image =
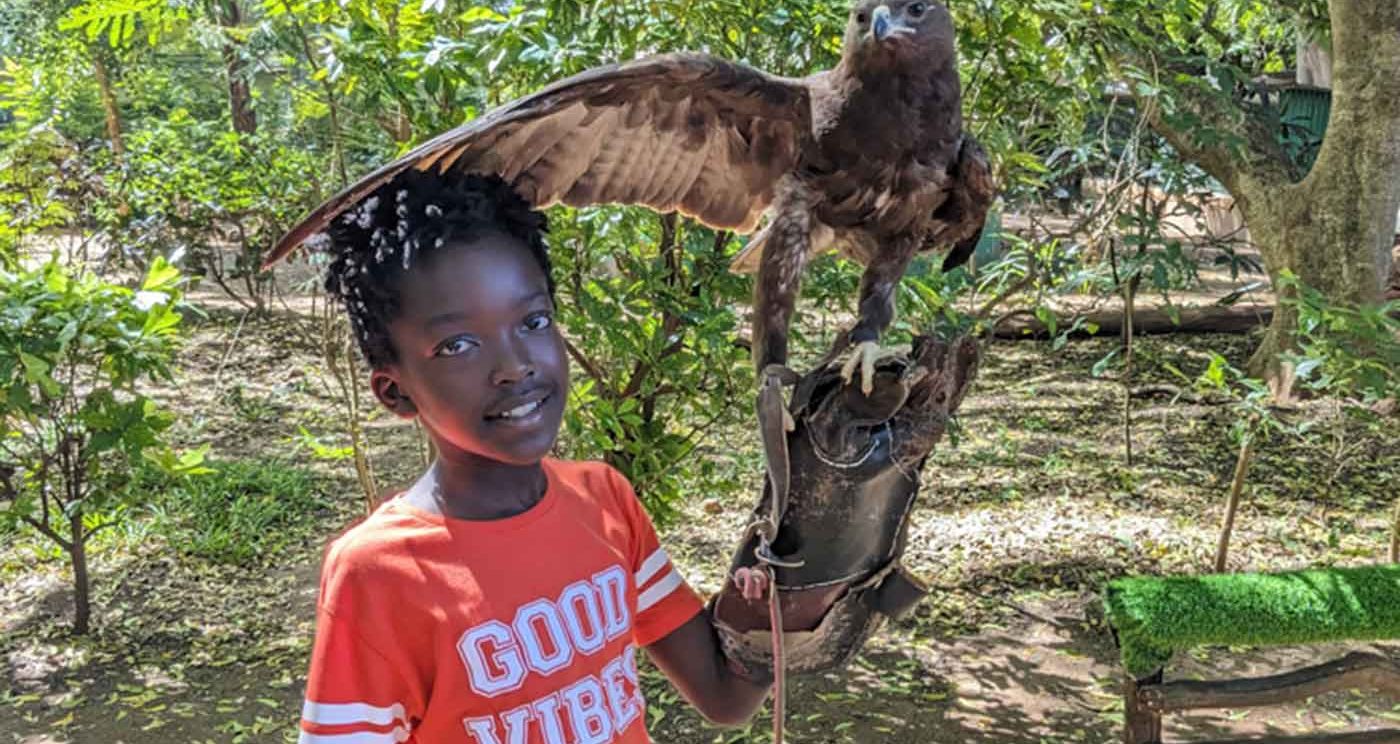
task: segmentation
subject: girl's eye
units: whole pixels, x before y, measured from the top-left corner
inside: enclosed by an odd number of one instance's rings
[[[525,325],[528,330],[535,331],[544,330],[552,325],[552,317],[546,313],[539,313],[527,317],[525,321]]]
[[[910,14],[914,17],[918,17],[923,15],[927,9],[925,3],[913,3],[908,9]]]
[[[460,336],[448,340],[439,345],[434,351],[434,356],[443,357],[450,357],[460,355],[476,347],[476,343],[468,337]]]

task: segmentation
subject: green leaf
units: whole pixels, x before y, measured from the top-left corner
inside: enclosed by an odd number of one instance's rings
[[[166,447],[150,447],[142,450],[141,454],[143,459],[154,465],[163,473],[174,476],[187,476],[208,474],[215,471],[204,465],[212,445],[204,444],[198,448],[178,453]]]
[[[38,385],[47,396],[58,398],[63,392],[63,388],[50,374],[51,366],[48,361],[23,351],[19,351],[19,357],[24,368],[26,380],[32,384]]]
[[[1045,326],[1048,334],[1052,336],[1056,335],[1058,328],[1058,317],[1052,309],[1046,306],[1042,305],[1036,307],[1034,311],[1035,317]]]
[[[1092,366],[1091,373],[1093,377],[1100,377],[1104,374],[1120,353],[1120,349],[1114,349],[1100,359]]]
[[[158,256],[152,264],[141,286],[142,291],[153,292],[168,292],[177,288],[180,282],[181,274],[178,268],[172,265],[163,257]]]

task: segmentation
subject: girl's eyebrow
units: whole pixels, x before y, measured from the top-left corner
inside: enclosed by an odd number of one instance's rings
[[[431,317],[425,324],[429,327],[448,324],[470,318],[470,314],[460,311],[451,311]],[[528,306],[542,299],[549,299],[547,290],[541,290],[525,296],[516,302],[517,306]]]
[[[426,325],[429,327],[448,324],[462,320],[468,317],[468,314],[458,311],[453,311],[434,316],[427,321]]]

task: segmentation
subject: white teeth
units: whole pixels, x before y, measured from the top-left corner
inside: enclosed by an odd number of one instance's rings
[[[536,410],[541,406],[543,401],[542,400],[521,405],[500,415],[503,418],[518,418],[528,415]]]

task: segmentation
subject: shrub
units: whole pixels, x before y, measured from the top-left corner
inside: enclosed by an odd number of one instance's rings
[[[203,451],[177,456],[161,443],[173,419],[135,388],[138,381],[171,381],[170,364],[178,341],[180,273],[161,260],[155,262],[138,291],[105,282],[88,273],[63,266],[56,257],[35,270],[0,271],[0,520],[26,525],[60,546],[71,557],[75,594],[75,632],[86,633],[90,615],[86,544],[96,532],[118,523],[127,510],[119,508],[132,492],[116,487],[140,460],[179,474],[198,471]]]
[[[1332,302],[1319,291],[1303,284],[1292,273],[1285,270],[1279,278],[1280,287],[1292,295],[1283,300],[1298,314],[1297,342],[1299,352],[1287,356],[1299,381],[1308,388],[1368,405],[1384,399],[1400,397],[1400,300],[1382,304],[1354,305]]]

